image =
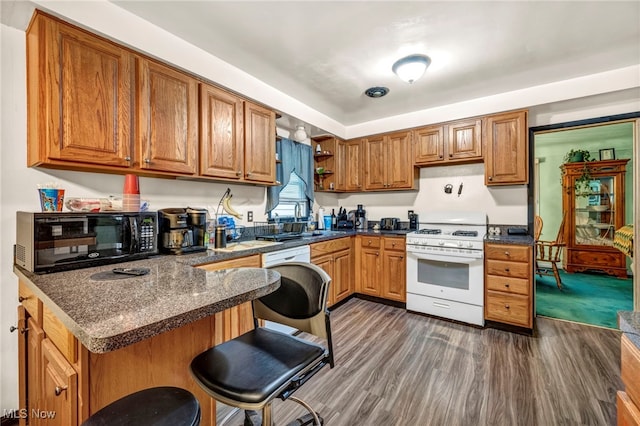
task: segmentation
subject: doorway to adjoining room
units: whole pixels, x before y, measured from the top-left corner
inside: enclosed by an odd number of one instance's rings
[[[532,129],[533,158],[533,215],[541,219],[542,227],[538,240],[549,242],[538,246],[538,252],[553,245],[558,252],[558,261],[538,253],[536,272],[552,271],[554,262],[558,268],[557,274],[535,274],[536,286],[535,306],[537,315],[598,326],[617,329],[617,311],[633,310],[634,277],[631,268],[632,263],[621,248],[614,245],[617,233],[633,223],[634,187],[634,144],[636,119],[624,119],[616,122],[592,120],[579,123],[569,123]],[[570,159],[577,153],[584,154],[587,160]],[[604,266],[618,262],[618,270]]]

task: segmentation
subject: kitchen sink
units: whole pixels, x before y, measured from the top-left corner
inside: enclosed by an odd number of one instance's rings
[[[270,246],[283,244],[280,242],[269,241],[259,240],[247,240],[249,241],[234,242],[228,243],[225,248],[215,248],[210,250],[217,252],[235,252],[254,249],[257,249]]]

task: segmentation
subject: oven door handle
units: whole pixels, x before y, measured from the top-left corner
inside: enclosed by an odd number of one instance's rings
[[[466,264],[471,264],[478,261],[482,261],[483,255],[481,254],[477,257],[462,257],[454,255],[443,255],[437,254],[407,251],[407,256],[415,258],[419,260],[429,260],[441,262],[455,263]]]

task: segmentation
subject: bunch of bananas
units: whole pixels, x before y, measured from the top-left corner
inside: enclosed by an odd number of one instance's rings
[[[224,210],[225,211],[229,214],[237,218],[238,219],[242,219],[242,214],[238,212],[230,205],[230,201],[232,197],[232,195],[230,192],[224,196],[221,202]]]

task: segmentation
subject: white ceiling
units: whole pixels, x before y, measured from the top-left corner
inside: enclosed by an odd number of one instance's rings
[[[508,2],[376,1],[133,1],[113,1],[113,3],[203,49],[346,126],[505,92],[620,68],[640,63],[640,1],[619,2],[605,1],[569,2],[517,1]],[[423,78],[411,85],[398,79],[391,71],[392,62],[414,52],[432,57],[432,64]],[[385,98],[371,99],[362,94],[366,88],[380,85],[388,87],[390,92]]]

